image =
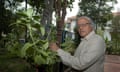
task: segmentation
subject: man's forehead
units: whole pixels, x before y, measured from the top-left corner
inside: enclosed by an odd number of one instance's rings
[[[89,23],[89,20],[88,19],[83,17],[84,18],[79,18],[78,21],[88,21]]]
[[[78,20],[77,23],[89,23],[90,21],[88,19],[82,18]]]

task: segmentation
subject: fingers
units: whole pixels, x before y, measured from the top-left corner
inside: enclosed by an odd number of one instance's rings
[[[56,43],[51,43],[50,42],[49,47],[52,51],[57,51],[59,48]]]

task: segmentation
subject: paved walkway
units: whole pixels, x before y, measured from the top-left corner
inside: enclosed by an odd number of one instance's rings
[[[104,72],[120,72],[120,56],[112,55],[106,55],[105,60],[105,68]]]

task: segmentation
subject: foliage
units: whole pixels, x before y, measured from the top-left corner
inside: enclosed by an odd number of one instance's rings
[[[35,0],[37,1],[33,0],[28,0],[28,2],[27,3],[31,5],[34,9],[35,11],[41,14],[43,13],[43,9],[45,8],[45,4],[44,1],[46,0]]]
[[[48,48],[49,42],[49,37],[53,35],[50,34],[53,32],[55,32],[51,29],[47,37],[45,37],[45,28],[39,23],[39,19],[41,19],[37,16],[32,16],[31,11],[31,9],[30,9],[27,11],[19,12],[16,14],[20,15],[20,18],[16,20],[16,22],[11,24],[12,30],[12,34],[11,32],[8,36],[8,43],[7,41],[6,46],[11,53],[22,58],[26,59],[30,64],[35,65],[42,65],[46,64],[49,65],[54,64],[57,60],[58,62],[57,58],[56,53],[51,52]],[[27,34],[27,37],[25,38],[24,34]],[[27,28],[27,33],[26,31]],[[22,38],[23,40],[20,39]]]
[[[64,43],[61,44],[62,49],[63,49],[68,52],[72,54],[74,54],[74,52],[77,46],[76,45],[75,41],[69,38],[66,38]]]
[[[114,17],[113,18],[112,23],[112,27],[114,32],[119,32],[120,30],[120,21],[119,23],[120,19],[120,16],[119,15]]]
[[[120,41],[120,33],[119,35],[120,31],[120,21],[119,23],[120,19],[120,16],[118,15],[119,16],[114,16],[113,18],[111,28],[112,26],[112,32],[111,33],[112,39],[111,43],[108,44],[111,44],[111,49],[110,54],[115,54],[120,55],[120,43],[119,45]]]
[[[112,24],[108,26],[110,26],[112,28],[111,33],[112,40],[110,41],[106,40],[107,49],[107,53],[110,54],[120,55],[120,44],[119,46],[120,40],[120,35],[119,34],[120,30],[120,26],[119,19],[120,21],[120,16],[118,15],[119,16],[114,16],[112,20]]]
[[[53,71],[49,68],[54,67],[51,65],[55,64],[55,63],[60,61],[56,54],[56,53],[53,52],[48,49],[49,42],[57,40],[56,39],[56,32],[55,27],[51,26],[51,30],[47,33],[49,33],[47,37],[45,34],[45,30],[44,26],[41,25],[39,21],[40,21],[40,17],[33,14],[32,13],[32,9],[29,9],[29,10],[21,12],[18,12],[17,14],[18,18],[17,18],[16,22],[13,23],[9,26],[12,28],[12,32],[7,35],[7,41],[6,46],[9,52],[14,56],[20,57],[24,59],[32,65],[36,67],[37,66],[43,66],[45,65],[48,69],[45,70],[51,70],[47,72]],[[75,47],[74,42],[71,40],[69,39],[68,38],[64,44],[62,44],[62,48],[67,51],[73,53],[73,51]],[[69,43],[69,47],[68,45]]]
[[[7,46],[9,51],[13,54],[21,57],[27,60],[28,62],[41,65],[44,64],[51,64],[52,62],[56,62],[56,54],[55,54],[48,49],[49,39],[52,40],[56,40],[56,37],[54,37],[56,32],[55,32],[52,30],[56,28],[54,28],[46,30],[46,27],[51,27],[52,15],[53,11],[57,12],[56,13],[56,16],[57,30],[60,30],[56,33],[62,32],[62,25],[64,24],[64,20],[66,13],[66,7],[72,7],[72,2],[75,0],[64,0],[66,1],[60,0],[29,0],[25,0],[26,5],[25,5],[27,10],[27,4],[30,4],[34,10],[34,12],[41,17],[40,20],[36,20],[36,17],[39,19],[38,16],[32,16],[30,17],[27,15],[23,13],[17,13],[17,19],[15,23],[11,24],[12,29],[12,33],[11,33],[6,37],[8,37],[8,41],[6,45]],[[9,1],[10,9],[14,11],[18,11],[17,8],[17,4],[20,4],[18,3],[24,1],[22,0],[7,0]],[[58,36],[60,36],[61,37],[63,35],[58,34]],[[61,38],[57,38],[57,39],[61,40]],[[60,15],[57,14],[60,13]],[[53,35],[52,36],[52,37],[49,36]],[[40,23],[41,21],[41,25]],[[42,60],[41,58],[42,56]],[[58,29],[59,28],[61,29]]]

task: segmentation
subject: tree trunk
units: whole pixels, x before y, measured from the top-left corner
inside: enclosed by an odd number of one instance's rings
[[[55,4],[55,8],[56,10],[55,9],[56,15],[58,18],[57,20],[56,18],[57,30],[57,39],[59,45],[62,41],[62,33],[64,25],[64,21],[66,14],[67,0],[63,0],[65,1],[63,2],[60,0],[56,0]]]
[[[59,47],[61,42],[62,44],[62,34],[64,25],[64,21],[66,14],[67,0],[61,1],[63,0],[56,0],[55,3],[55,12],[57,17],[56,21],[57,27],[57,39]],[[62,71],[63,69],[63,65],[62,67],[61,63],[57,63],[58,68],[57,70],[56,68],[57,72],[64,72]]]
[[[54,0],[44,0],[45,5],[45,9],[44,9],[41,21],[41,23],[45,28],[45,32],[46,30],[45,34],[46,33],[44,37],[45,37],[45,39],[48,34],[50,30],[50,25],[52,21],[52,17],[53,9]],[[48,8],[48,6],[49,6],[49,7]]]

